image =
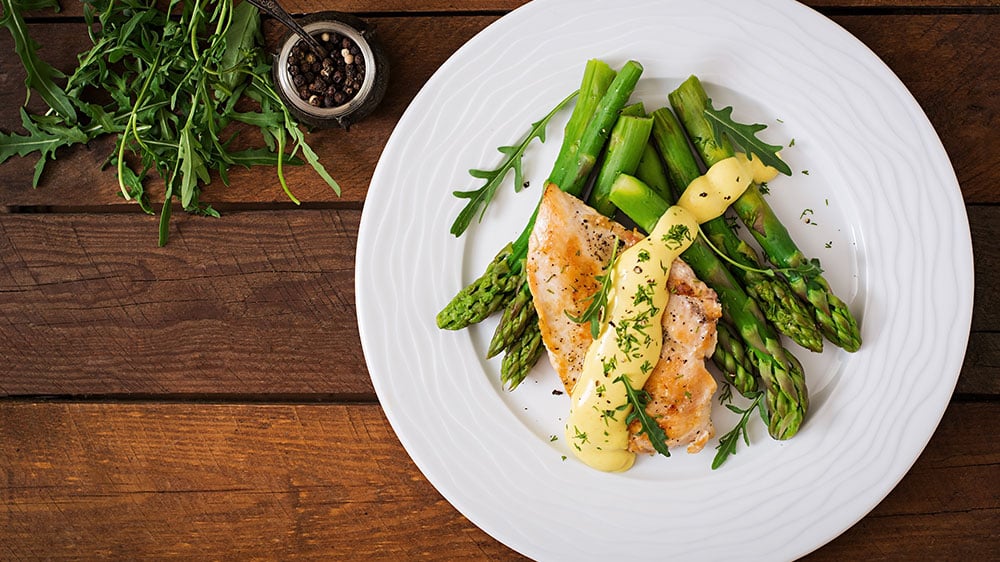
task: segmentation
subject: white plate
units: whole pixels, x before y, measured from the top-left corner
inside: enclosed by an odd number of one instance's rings
[[[973,291],[971,246],[965,210],[954,172],[934,130],[908,91],[882,62],[850,34],[810,9],[786,0],[649,1],[551,0],[528,3],[482,31],[444,64],[413,101],[388,142],[373,178],[359,232],[356,282],[359,328],[370,373],[384,411],[404,446],[429,481],[468,519],[511,548],[536,559],[681,558],[793,559],[827,543],[869,512],[902,478],[932,436],[953,391],[969,334]],[[737,120],[768,123],[764,137],[776,144],[796,143],[783,154],[796,173],[772,182],[770,200],[806,253],[822,260],[828,280],[861,320],[864,345],[852,355],[829,346],[822,355],[796,350],[807,370],[812,410],[800,433],[787,443],[770,440],[760,422],[753,427],[751,448],[742,447],[720,470],[710,470],[715,441],[700,454],[642,458],[625,474],[598,473],[575,461],[561,435],[568,397],[553,395],[559,381],[544,359],[516,392],[504,392],[498,381],[499,361],[482,359],[496,318],[468,330],[449,332],[435,328],[435,314],[460,288],[474,280],[501,245],[516,238],[528,218],[555,157],[568,108],[548,126],[549,142],[530,147],[523,167],[531,188],[515,195],[509,179],[483,221],[457,240],[448,230],[463,203],[449,193],[480,186],[466,171],[499,163],[496,146],[517,142],[530,125],[578,85],[586,59],[599,57],[616,67],[633,58],[646,67],[636,95],[651,110],[666,104],[666,94],[690,74],[698,74],[718,107],[734,105]],[[716,407],[718,434],[731,428],[733,415]],[[809,224],[799,215],[812,208]]]

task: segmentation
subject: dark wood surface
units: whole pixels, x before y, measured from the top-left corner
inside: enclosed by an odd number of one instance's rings
[[[328,130],[310,133],[310,142],[344,188],[341,198],[313,179],[308,168],[289,171],[289,182],[304,205],[294,208],[268,169],[234,172],[231,186],[213,185],[203,197],[225,213],[217,220],[175,214],[168,246],[156,248],[156,220],[118,197],[114,172],[98,170],[111,147],[106,141],[60,153],[37,189],[30,187],[34,159],[14,158],[0,166],[0,553],[0,559],[79,558],[342,558],[518,559],[518,555],[479,530],[447,503],[415,468],[383,415],[366,369],[356,322],[353,270],[357,233],[368,183],[385,142],[408,103],[434,71],[462,44],[521,1],[283,1],[294,12],[328,9],[358,12],[375,24],[394,66],[390,92],[375,114],[348,131]],[[1000,4],[994,1],[815,0],[808,2],[862,40],[896,72],[928,114],[953,162],[967,206],[975,255],[975,307],[969,347],[954,397],[929,446],[893,492],[854,527],[807,558],[814,560],[879,559],[988,560],[1000,553],[1000,296],[1000,134]],[[31,33],[44,45],[41,55],[59,69],[70,70],[88,41],[78,4],[66,2],[62,13],[28,13]],[[18,129],[24,77],[8,33],[0,32],[0,130]],[[266,21],[268,38],[279,31]]]

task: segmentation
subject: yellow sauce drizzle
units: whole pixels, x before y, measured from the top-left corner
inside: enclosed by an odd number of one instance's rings
[[[582,373],[571,394],[571,407],[566,426],[566,438],[576,456],[589,466],[603,471],[616,472],[628,470],[634,464],[635,454],[627,450],[629,436],[626,419],[631,410],[622,378],[626,378],[633,389],[641,389],[659,359],[662,345],[662,314],[668,302],[667,280],[672,263],[691,243],[698,234],[698,224],[717,217],[753,182],[770,181],[778,172],[773,168],[763,166],[759,159],[748,160],[744,154],[738,154],[717,163],[688,186],[676,205],[669,208],[648,236],[623,252],[614,265],[611,274],[614,282],[608,296],[606,323],[586,354]]]

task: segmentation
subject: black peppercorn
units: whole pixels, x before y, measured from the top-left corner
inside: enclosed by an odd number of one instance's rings
[[[323,32],[316,36],[328,53],[327,57],[320,58],[300,42],[293,46],[287,61],[287,69],[293,83],[298,89],[299,97],[311,105],[322,107],[335,107],[350,101],[360,90],[365,76],[365,61],[359,47],[351,39],[332,32]]]

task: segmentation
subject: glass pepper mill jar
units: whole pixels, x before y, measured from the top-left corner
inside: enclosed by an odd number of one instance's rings
[[[318,40],[327,53],[316,53],[296,34],[288,32],[279,44],[273,71],[278,93],[291,113],[301,122],[314,127],[339,126],[346,129],[371,113],[384,97],[389,77],[389,64],[372,28],[361,19],[346,13],[325,11],[307,15],[298,20],[304,30]]]

